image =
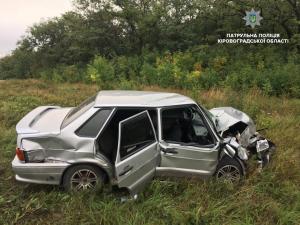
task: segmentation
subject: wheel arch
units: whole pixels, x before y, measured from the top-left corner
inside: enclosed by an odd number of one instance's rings
[[[243,174],[243,176],[246,176],[246,166],[244,162],[239,158],[237,156],[233,158],[236,159],[241,166]]]
[[[95,162],[91,162],[82,161],[78,162],[75,162],[71,164],[67,167],[64,170],[60,179],[60,185],[64,184],[63,183],[64,177],[67,171],[72,168],[79,165],[87,165],[95,167],[101,171],[104,174],[105,178],[104,176],[105,183],[109,183],[111,181],[112,177],[111,172],[109,172],[108,168],[106,168],[100,164]]]
[[[214,175],[217,172],[218,168],[218,166],[222,160],[224,160],[226,158],[230,158],[237,161],[240,165],[242,169],[243,175],[244,177],[246,174],[246,167],[244,162],[236,156],[234,156],[232,157],[225,153],[223,154],[222,154],[218,162],[218,165],[216,167],[216,169]]]

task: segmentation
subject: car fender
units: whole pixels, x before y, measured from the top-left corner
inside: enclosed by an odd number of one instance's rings
[[[243,175],[246,175],[246,170],[245,163],[240,159],[239,158],[236,154],[232,155],[232,153],[224,146],[221,151],[220,153],[219,162],[225,157],[228,156],[231,158],[232,158],[238,161],[238,162],[241,166],[243,171]],[[233,148],[232,149],[235,151]]]
[[[102,170],[107,176],[108,182],[110,182],[113,180],[112,165],[109,163],[108,163],[101,159],[81,158],[82,159],[71,160],[67,162],[71,164],[67,167],[65,169],[63,172],[61,179],[61,184],[66,171],[72,167],[76,165],[81,165],[83,164],[95,166]]]
[[[234,148],[227,144],[226,144],[222,146],[221,145],[220,158],[219,156],[220,160],[225,156],[223,155],[228,155],[229,157],[234,158],[234,157],[236,154],[236,150]]]

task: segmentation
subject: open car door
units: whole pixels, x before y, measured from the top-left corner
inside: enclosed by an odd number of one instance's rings
[[[142,112],[124,120],[119,123],[119,128],[118,147],[115,165],[115,169],[117,181],[119,188],[127,188],[131,194],[135,194],[143,188],[154,177],[156,168],[160,159],[157,137],[150,117],[147,111]]]

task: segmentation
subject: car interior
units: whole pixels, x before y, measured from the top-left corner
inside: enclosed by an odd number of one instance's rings
[[[167,142],[182,143],[186,145],[204,146],[213,144],[214,142],[213,138],[208,129],[206,124],[204,122],[200,113],[195,106],[186,106],[184,107],[179,107],[164,109],[162,112],[162,127],[163,133],[162,131],[163,140]]]
[[[97,151],[101,152],[103,154],[109,159],[111,163],[115,162],[117,150],[118,142],[119,123],[124,120],[143,111],[148,110],[148,112],[152,120],[153,125],[156,131],[157,129],[157,110],[155,109],[137,108],[120,108],[115,110],[115,112],[102,131],[97,140],[97,146],[96,144]]]
[[[199,111],[196,106],[186,106],[182,107],[168,108],[162,110],[162,130],[163,140],[167,142],[180,143],[193,146],[207,146],[214,143],[214,139],[207,128]],[[119,123],[124,120],[141,112],[147,110],[151,118],[156,134],[158,130],[158,124],[157,109],[137,108],[118,108],[108,122],[97,139],[96,151],[103,153],[111,163],[115,162],[117,150],[118,142]],[[133,137],[135,135],[131,130],[132,134]],[[137,133],[143,133],[141,130]],[[129,147],[126,151],[131,147]]]

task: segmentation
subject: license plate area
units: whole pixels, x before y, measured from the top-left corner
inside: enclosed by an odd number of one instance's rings
[[[266,150],[269,149],[269,144],[267,140],[265,139],[263,140],[258,140],[256,144],[256,146],[257,152],[261,152]]]

